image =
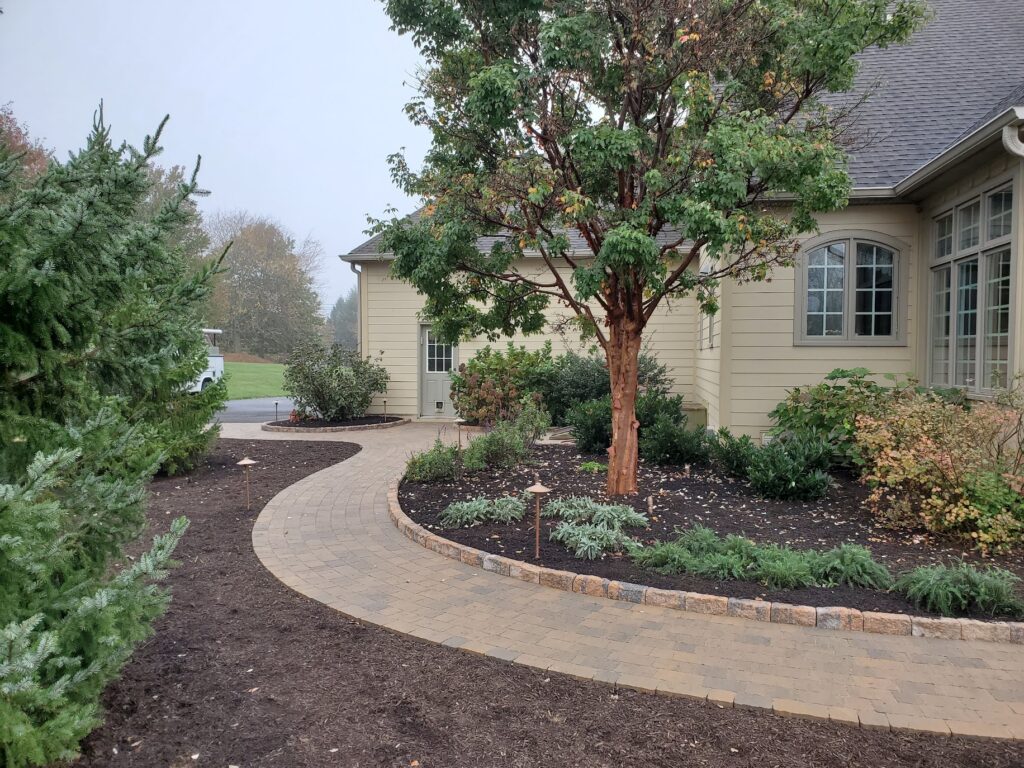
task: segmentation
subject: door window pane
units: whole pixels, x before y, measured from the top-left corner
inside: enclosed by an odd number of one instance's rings
[[[453,345],[449,344],[443,344],[437,341],[432,332],[428,330],[426,348],[425,352],[426,356],[426,364],[427,372],[435,373],[440,372],[450,372],[452,369],[453,357]]]
[[[1009,188],[995,193],[989,196],[988,227],[988,236],[989,240],[1010,235],[1012,227],[1012,192]]]
[[[988,388],[1005,388],[1008,384],[1008,377],[1010,318],[1010,269],[1011,261],[1009,249],[987,256],[987,266],[984,353],[984,373],[982,386]]]
[[[856,261],[855,332],[858,336],[888,336],[892,334],[893,322],[894,255],[892,251],[877,245],[866,243],[857,243]]]
[[[937,259],[942,259],[952,255],[953,249],[953,215],[949,214],[936,221],[936,248],[935,255]]]
[[[947,266],[936,270],[932,273],[933,295],[932,346],[930,383],[947,387],[950,383],[950,332],[951,268]]]
[[[975,387],[977,383],[976,363],[978,324],[978,259],[971,259],[957,264],[956,340],[955,345],[955,373],[954,384],[958,386]]]
[[[963,250],[976,247],[980,241],[980,202],[976,201],[960,209],[959,216],[959,248]]]
[[[842,336],[843,328],[846,243],[837,243],[812,251],[808,256],[807,281],[807,309],[806,324],[808,336]]]

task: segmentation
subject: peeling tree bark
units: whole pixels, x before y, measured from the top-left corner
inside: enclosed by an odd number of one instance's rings
[[[612,443],[608,451],[607,494],[611,496],[635,494],[637,490],[638,446],[638,431],[639,423],[636,417],[636,404],[638,385],[638,360],[642,342],[642,330],[636,322],[620,321],[609,328],[609,337],[606,351],[611,387],[612,409]]]

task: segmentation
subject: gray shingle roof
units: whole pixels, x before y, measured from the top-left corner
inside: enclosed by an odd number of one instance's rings
[[[360,257],[377,256],[381,254],[380,247],[381,235],[376,235],[352,250],[347,256],[352,257]],[[583,253],[589,253],[589,246],[577,230],[571,230],[569,234],[570,246],[570,252]],[[477,247],[482,252],[489,252],[495,243],[510,236],[500,235],[482,237],[477,240]],[[660,246],[673,242],[678,239],[678,233],[665,228],[658,236],[657,241]],[[420,211],[416,211],[408,217],[411,221],[419,220]],[[686,243],[681,247],[686,247]]]
[[[906,45],[864,52],[854,93],[870,92],[868,100],[857,109],[854,131],[871,142],[868,146],[851,150],[850,170],[856,187],[892,186],[943,152],[946,148],[1011,106],[1019,105],[1024,95],[1024,69],[1021,65],[1021,54],[1024,49],[1024,2],[1020,0],[928,0],[934,16]]]
[[[929,0],[933,18],[906,45],[866,51],[861,57],[861,67],[852,94],[834,96],[828,100],[838,106],[851,105],[866,95],[867,99],[856,106],[851,132],[850,169],[855,188],[892,187],[961,139],[1011,107],[1024,104],[1024,69],[1021,64],[1024,47],[1024,0]],[[379,235],[352,249],[350,257],[379,255]],[[570,234],[574,250],[585,251],[587,246],[577,232]],[[496,238],[490,237],[479,240],[480,249],[489,249]],[[661,242],[675,238],[669,231]]]

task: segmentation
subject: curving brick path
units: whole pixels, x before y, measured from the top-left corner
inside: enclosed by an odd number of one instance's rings
[[[588,679],[667,694],[705,698],[722,705],[773,709],[780,714],[841,721],[864,727],[1024,739],[1024,646],[841,632],[697,614],[570,593],[512,579],[447,559],[405,538],[388,518],[387,485],[401,473],[408,454],[431,444],[439,426],[419,423],[385,431],[306,435],[265,433],[258,425],[225,424],[221,435],[228,438],[345,440],[363,445],[363,451],[344,462],[314,474],[279,493],[262,511],[252,532],[255,551],[266,567],[285,584],[356,619],[452,647]]]

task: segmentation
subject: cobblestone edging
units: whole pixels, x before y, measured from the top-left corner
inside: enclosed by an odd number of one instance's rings
[[[485,552],[444,538],[420,526],[404,513],[398,500],[398,480],[388,485],[388,509],[391,520],[406,537],[432,551],[462,563],[505,576],[570,592],[703,614],[722,615],[751,620],[846,631],[860,631],[869,633],[955,640],[971,640],[1024,645],[1024,622],[988,622],[965,619],[917,617],[900,614],[873,612],[841,607],[816,607],[663,589],[548,568]]]
[[[269,422],[261,424],[261,430],[269,432],[302,433],[329,433],[372,430],[387,429],[409,423],[411,419],[403,418],[398,420],[372,424],[322,427],[293,427],[277,426]]]

